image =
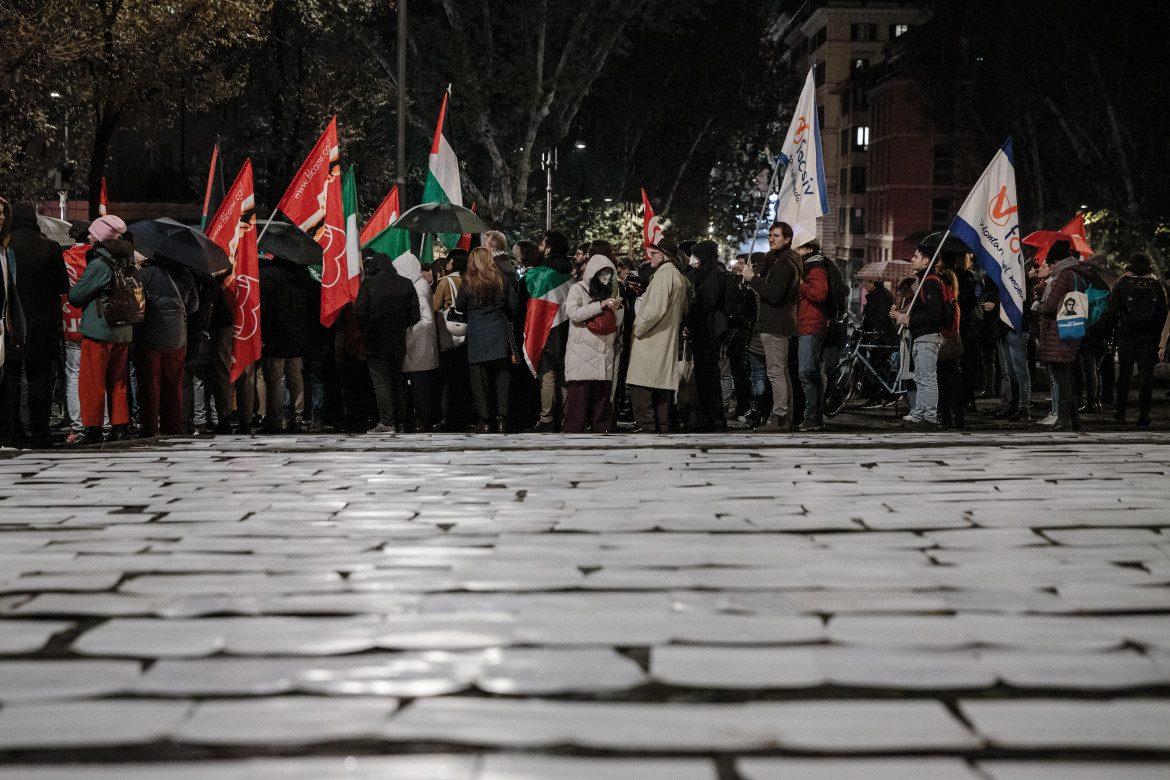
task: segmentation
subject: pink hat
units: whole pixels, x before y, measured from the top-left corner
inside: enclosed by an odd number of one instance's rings
[[[122,219],[114,215],[106,215],[99,218],[91,223],[88,229],[89,234],[99,241],[103,241],[120,238],[122,234],[126,231],[127,227]]]

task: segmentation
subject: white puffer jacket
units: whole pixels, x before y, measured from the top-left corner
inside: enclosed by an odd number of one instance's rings
[[[403,372],[429,371],[439,367],[439,348],[432,304],[430,287],[422,276],[420,261],[411,253],[406,253],[393,261],[393,265],[400,275],[411,281],[417,292],[420,320],[408,330],[406,335],[407,352],[402,368]]]
[[[570,288],[565,305],[570,324],[565,359],[565,381],[613,381],[620,349],[620,324],[625,313],[620,307],[615,311],[619,330],[606,336],[598,336],[585,327],[588,320],[602,312],[601,301],[592,301],[589,290],[590,283],[601,270],[608,268],[616,275],[616,270],[612,262],[602,255],[594,255],[588,261],[582,279]]]

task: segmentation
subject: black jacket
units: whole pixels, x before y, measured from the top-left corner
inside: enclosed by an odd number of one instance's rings
[[[926,335],[940,333],[943,320],[944,299],[941,281],[937,277],[931,278],[925,278],[924,272],[920,271],[918,275],[920,280],[920,285],[910,317],[909,327],[912,338],[916,339]]]
[[[464,285],[457,295],[455,307],[467,315],[468,323],[467,334],[468,362],[472,364],[512,357],[509,332],[512,327],[511,320],[519,307],[515,288],[505,283],[503,292],[489,301],[480,301],[469,296]],[[559,369],[563,371],[563,362]]]
[[[307,306],[302,277],[308,275],[307,269],[294,263],[277,258],[261,259],[259,276],[261,309],[262,358],[287,358],[304,357],[307,345]]]
[[[16,203],[13,208],[9,248],[14,256],[16,288],[25,319],[28,348],[34,350],[52,349],[54,343],[60,340],[62,328],[62,309],[61,296],[69,291],[69,279],[61,247],[40,234],[33,205],[26,203]]]
[[[798,335],[797,310],[800,282],[803,270],[801,258],[791,248],[781,251],[770,251],[765,257],[761,267],[748,283],[759,296],[760,304],[755,330],[759,333],[786,336]]]
[[[387,257],[377,257],[367,262],[367,274],[362,281],[354,306],[355,319],[365,338],[367,350],[384,354],[400,360],[406,356],[406,331],[420,320],[417,294],[412,283],[398,273]]]
[[[867,294],[865,306],[862,312],[861,325],[861,331],[887,333],[894,331],[895,327],[894,321],[890,317],[890,311],[894,302],[892,293],[884,286],[876,287]]]
[[[164,261],[151,261],[142,267],[140,275],[146,298],[145,316],[142,322],[134,326],[134,342],[163,350],[176,350],[186,346],[188,316],[199,310],[199,302],[194,281],[189,271],[180,265]]]
[[[693,340],[704,342],[707,346],[716,347],[729,330],[728,322],[724,311],[725,297],[725,289],[727,273],[724,266],[716,260],[688,270],[686,275],[695,292],[695,300],[688,312],[686,321]]]

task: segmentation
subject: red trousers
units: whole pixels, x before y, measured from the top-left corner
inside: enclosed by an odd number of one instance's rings
[[[607,379],[602,381],[570,381],[566,383],[567,395],[565,403],[562,428],[565,433],[583,433],[588,426],[593,433],[608,433],[612,430],[614,416],[611,398],[613,383]]]
[[[142,344],[134,344],[133,355],[136,372],[140,427],[143,436],[168,435],[178,435],[183,433],[183,385],[185,349],[165,350]]]
[[[127,397],[129,344],[98,341],[82,337],[81,356],[79,371],[79,391],[82,424],[87,427],[103,427],[108,401],[110,424],[117,425],[129,423],[129,409]]]

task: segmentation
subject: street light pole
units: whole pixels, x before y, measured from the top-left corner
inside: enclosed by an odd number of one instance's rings
[[[406,60],[407,0],[396,0],[398,11],[398,23],[397,34],[398,60],[397,64],[398,74],[397,149],[397,180],[400,203],[404,203],[405,193],[405,161],[406,107]]]
[[[66,221],[68,208],[68,192],[65,171],[70,164],[69,145],[69,127],[68,110],[66,109],[63,122],[64,132],[64,145],[61,162],[58,171],[58,187],[60,218]],[[62,96],[59,91],[51,91],[50,98],[57,102]]]
[[[558,161],[556,148],[555,147],[542,154],[542,166],[546,171],[547,175],[546,198],[546,231],[552,231],[552,206],[553,184],[553,171],[557,166]]]

